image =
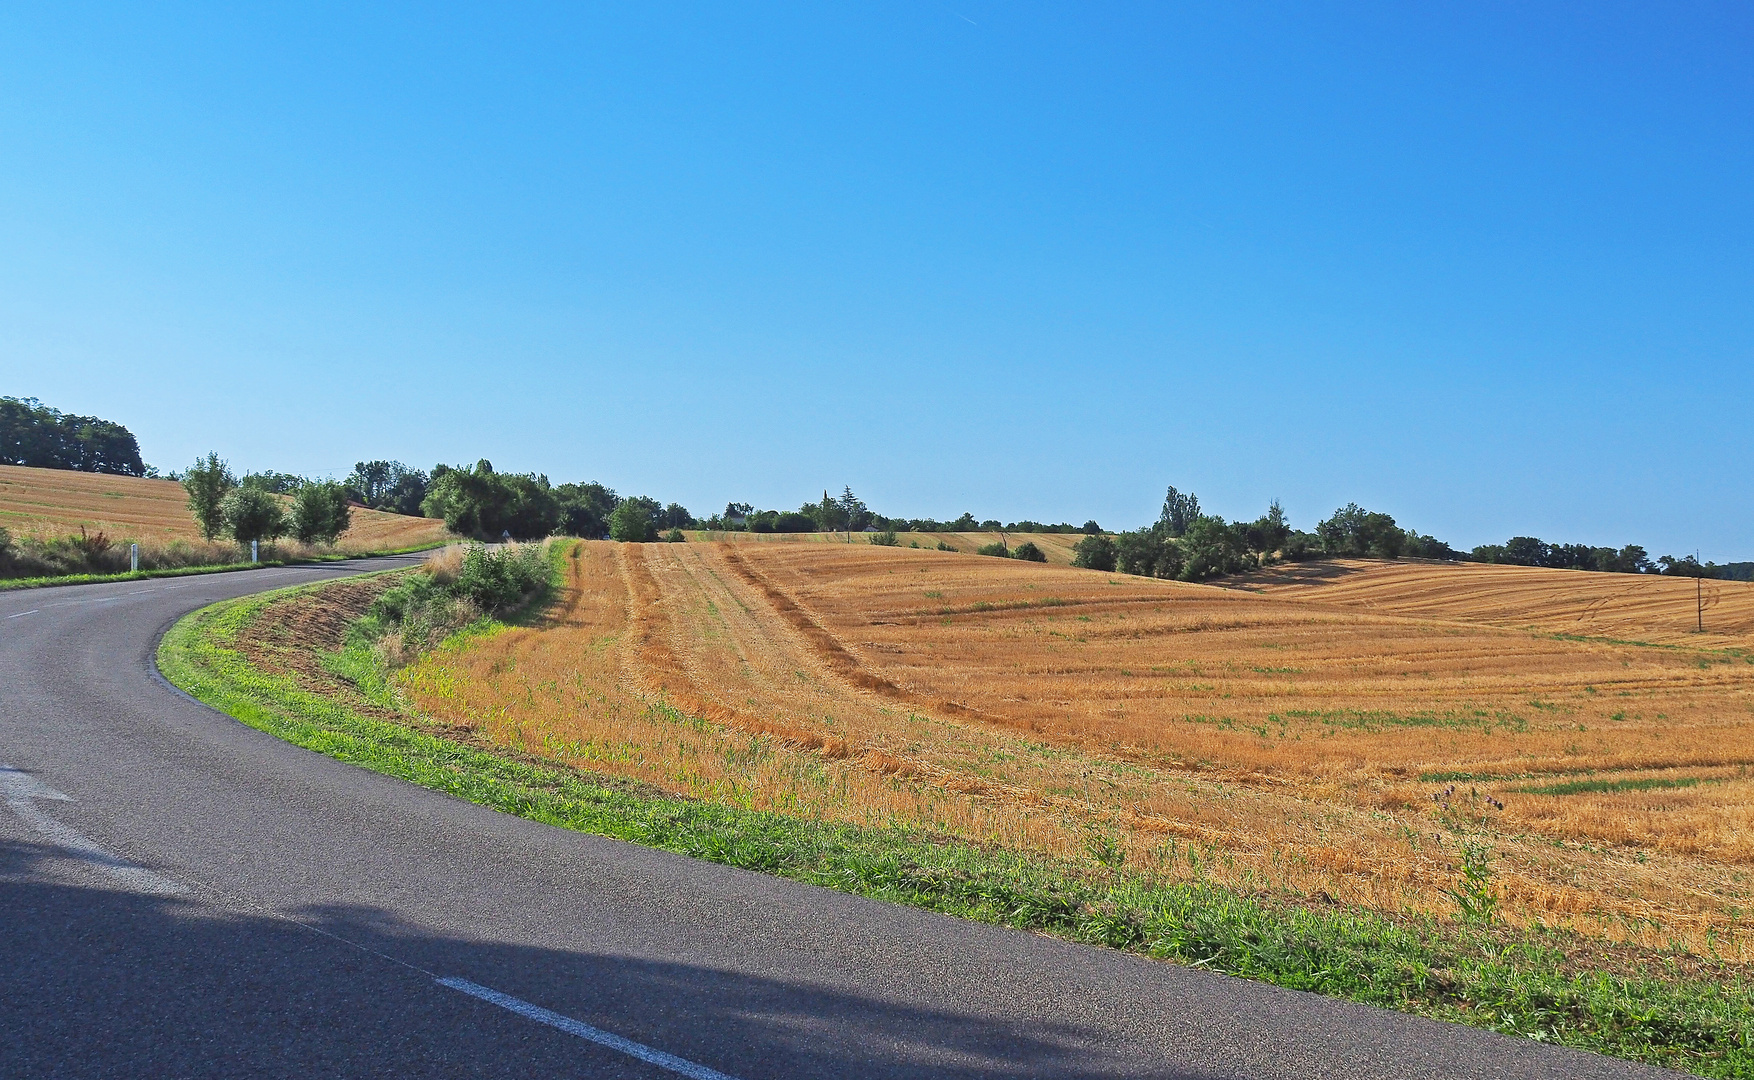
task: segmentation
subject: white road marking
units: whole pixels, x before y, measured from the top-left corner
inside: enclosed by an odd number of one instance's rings
[[[40,609],[32,609],[32,610],[11,615],[4,617],[7,619],[13,619],[33,614],[39,613]]]
[[[736,1080],[726,1074],[597,1028],[509,995],[460,978],[446,977],[435,980],[440,984],[496,1005],[524,1017],[609,1048],[677,1074],[696,1080]]]
[[[83,861],[107,873],[134,891],[157,895],[179,895],[188,891],[182,885],[109,853],[85,836],[51,817],[35,805],[34,800],[72,801],[70,797],[48,786],[30,774],[8,766],[0,765],[0,795],[12,811],[37,832]]]

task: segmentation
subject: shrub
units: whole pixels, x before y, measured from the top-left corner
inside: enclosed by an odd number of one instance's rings
[[[298,489],[294,499],[290,531],[295,538],[304,543],[333,544],[351,523],[351,511],[346,490],[342,485],[332,482],[306,483]]]
[[[869,542],[873,545],[891,547],[899,546],[899,541],[896,532],[893,529],[869,534]]]
[[[468,600],[485,613],[494,613],[510,608],[533,594],[549,581],[550,569],[541,545],[508,545],[495,550],[475,543],[464,554],[451,590],[459,598]]]
[[[978,555],[1010,558],[1010,551],[1003,542],[995,542],[980,547],[976,550]]]
[[[936,550],[948,552],[958,552],[959,549],[943,541],[939,541],[936,546]]]
[[[1073,548],[1073,566],[1108,572],[1115,571],[1118,552],[1115,543],[1111,538],[1101,535],[1088,535]]]
[[[1045,553],[1035,544],[1031,541],[1026,541],[1013,552],[1012,558],[1021,560],[1042,563],[1048,561]]]
[[[683,532],[678,528],[673,528],[663,536],[664,542],[679,543],[685,542],[686,538]]]
[[[287,524],[285,514],[278,499],[273,495],[260,489],[238,487],[229,491],[220,502],[220,509],[226,532],[243,545],[252,541],[273,540],[285,533]]]
[[[652,542],[658,539],[657,525],[653,519],[656,511],[660,509],[654,500],[641,497],[624,499],[610,515],[609,530],[611,539],[624,542]]]
[[[779,513],[773,521],[773,531],[784,533],[799,533],[816,531],[816,522],[809,516],[800,512],[793,511]]]

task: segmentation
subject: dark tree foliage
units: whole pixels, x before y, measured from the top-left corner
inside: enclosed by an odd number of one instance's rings
[[[802,512],[775,513],[771,523],[771,527],[768,531],[786,533],[811,532],[817,528],[817,520]]]
[[[247,473],[238,482],[239,487],[267,492],[275,494],[292,495],[308,483],[304,478],[294,474],[270,471]]]
[[[1247,526],[1227,524],[1222,517],[1202,515],[1193,520],[1178,541],[1184,557],[1182,568],[1177,576],[1184,580],[1199,581],[1256,568],[1259,564],[1259,558],[1249,551],[1246,538]]]
[[[1043,563],[1047,561],[1046,555],[1033,541],[1026,541],[1013,550],[1012,557],[1019,560]]]
[[[1619,549],[1578,544],[1551,544],[1534,537],[1521,536],[1512,538],[1502,545],[1484,545],[1474,548],[1470,554],[1474,561],[1501,564],[1625,573],[1649,573],[1659,571],[1645,549],[1638,545],[1628,545]]]
[[[93,417],[65,414],[32,398],[0,397],[0,464],[135,476],[148,475],[135,438],[123,425]]]
[[[1092,534],[1079,541],[1073,550],[1073,566],[1107,572],[1116,570],[1118,553],[1115,541],[1106,535]]]
[[[609,534],[611,539],[626,542],[654,542],[660,536],[659,524],[663,511],[662,505],[652,498],[641,496],[622,499],[610,517]]]
[[[1169,537],[1181,537],[1201,515],[1199,500],[1192,493],[1184,494],[1172,486],[1168,488],[1159,519],[1158,524]]]
[[[1316,532],[1324,551],[1331,556],[1398,558],[1403,554],[1406,544],[1406,533],[1397,526],[1391,515],[1367,511],[1353,502],[1338,510],[1330,517],[1317,525]]]
[[[290,528],[292,535],[301,542],[332,544],[347,530],[351,522],[351,508],[348,491],[342,484],[327,481],[307,483],[294,494]]]
[[[552,534],[561,522],[561,506],[545,475],[497,474],[485,458],[471,468],[437,466],[422,510],[428,517],[442,517],[451,531],[464,535],[496,540],[507,534],[519,540],[538,539]]]
[[[357,462],[354,470],[344,482],[352,497],[368,507],[413,516],[419,515],[429,489],[430,479],[426,472],[408,467],[397,461]]]
[[[1084,523],[1080,530],[1088,535],[1101,535],[1103,531],[1099,524],[1093,518]]]
[[[561,509],[561,530],[570,535],[588,539],[601,539],[609,537],[610,517],[622,499],[611,489],[595,481],[584,484],[569,483],[558,486],[555,490]]]
[[[274,494],[257,488],[238,487],[229,491],[221,501],[220,507],[226,532],[243,545],[253,541],[270,541],[284,535],[286,528],[286,516],[279,500]]]

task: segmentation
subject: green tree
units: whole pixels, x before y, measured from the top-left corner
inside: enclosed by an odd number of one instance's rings
[[[286,517],[279,500],[275,495],[259,489],[236,487],[229,491],[221,501],[220,509],[225,531],[243,545],[254,541],[270,541],[284,534],[286,530]]]
[[[206,457],[198,459],[185,473],[182,482],[188,496],[187,505],[207,540],[212,541],[225,530],[226,520],[221,505],[228,493],[236,487],[235,478],[224,461],[219,458],[216,452],[210,452]]]
[[[1032,541],[1026,541],[1013,550],[1012,557],[1019,560],[1045,563],[1047,559],[1045,553]]]
[[[290,527],[291,534],[301,542],[333,544],[351,525],[351,508],[346,487],[331,481],[306,483],[294,496]]]
[[[610,539],[626,542],[655,542],[659,535],[657,521],[663,507],[655,500],[641,495],[623,500],[611,514],[609,525]]]
[[[1088,535],[1073,548],[1073,566],[1108,572],[1115,571],[1117,563],[1117,549],[1114,540],[1105,535]]]
[[[1201,515],[1200,502],[1192,493],[1181,493],[1172,485],[1167,491],[1158,524],[1169,537],[1179,537],[1185,534],[1188,529]]]

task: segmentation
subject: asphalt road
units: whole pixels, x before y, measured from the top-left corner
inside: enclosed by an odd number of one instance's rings
[[[155,674],[156,640],[180,615],[218,599],[395,563],[381,561],[0,594],[0,965],[0,1076],[203,1076],[734,1077],[743,1080],[813,1077],[1619,1077],[1664,1075],[1606,1059],[885,904],[523,821],[286,745],[188,699]]]

